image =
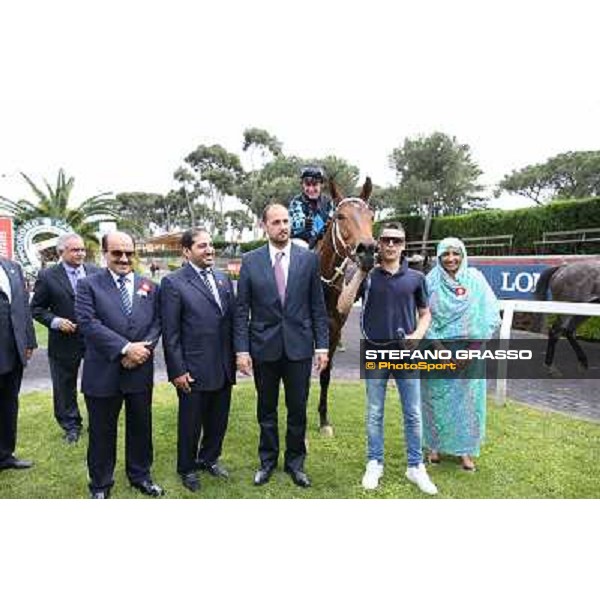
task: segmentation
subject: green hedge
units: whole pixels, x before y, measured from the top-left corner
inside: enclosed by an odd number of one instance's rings
[[[475,211],[465,215],[445,217],[437,217],[432,220],[429,238],[436,240],[450,236],[462,238],[513,234],[513,254],[530,254],[536,252],[535,241],[541,240],[544,232],[593,228],[600,228],[600,197],[583,200],[554,201],[545,206],[511,210],[494,209]],[[399,215],[393,218],[376,223],[376,233],[386,222],[399,221],[404,225],[409,240],[419,240],[422,235],[424,224],[422,217],[411,215]],[[572,246],[554,245],[552,253],[562,253],[572,251]],[[588,250],[598,250],[589,245]]]

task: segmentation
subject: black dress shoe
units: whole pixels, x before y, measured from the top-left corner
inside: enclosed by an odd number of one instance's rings
[[[274,470],[273,468],[266,468],[260,467],[256,472],[254,478],[254,485],[258,486],[263,485],[267,483],[271,477]]]
[[[204,463],[200,463],[199,468],[204,471],[205,471],[214,477],[218,477],[226,479],[230,476],[228,472],[220,463],[216,462],[211,465],[207,465]]]
[[[194,493],[200,489],[200,481],[196,473],[192,472],[181,476],[181,480],[184,487],[190,491]]]
[[[149,479],[138,482],[131,482],[131,485],[142,493],[149,496],[154,497],[158,497],[166,495],[164,491],[158,484],[156,484]]]
[[[101,491],[91,492],[90,494],[90,498],[93,499],[109,499],[110,497],[110,490],[105,490],[107,491]]]
[[[311,482],[307,475],[303,471],[297,470],[293,470],[290,468],[285,468],[285,472],[289,474],[294,484],[300,487],[307,488],[311,486]]]
[[[0,462],[0,470],[11,469],[27,469],[33,467],[33,461],[19,459],[15,456],[11,456],[6,459]]]

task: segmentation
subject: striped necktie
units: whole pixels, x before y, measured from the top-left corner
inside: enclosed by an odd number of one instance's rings
[[[132,312],[132,301],[130,296],[126,285],[127,279],[127,275],[121,275],[118,279],[119,290],[122,306],[124,311],[127,316],[130,316]]]
[[[212,295],[222,312],[221,299],[215,286],[213,278],[210,276],[213,271],[209,268],[205,269],[199,269],[200,274],[203,282]]]

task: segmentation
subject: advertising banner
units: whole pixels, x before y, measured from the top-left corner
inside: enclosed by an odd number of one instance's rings
[[[13,245],[14,241],[13,228],[13,222],[11,217],[0,217],[0,256],[13,260]]]

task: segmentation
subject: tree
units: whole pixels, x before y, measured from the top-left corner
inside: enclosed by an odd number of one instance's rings
[[[67,178],[63,169],[59,169],[56,185],[53,187],[44,179],[45,190],[41,189],[24,173],[20,173],[38,200],[34,202],[24,199],[15,201],[0,196],[0,208],[13,217],[17,225],[29,220],[39,218],[53,218],[63,220],[76,232],[82,237],[90,250],[95,251],[99,244],[97,234],[99,221],[117,219],[120,214],[118,205],[111,192],[105,192],[86,199],[74,207],[71,198],[75,181],[74,177]]]
[[[220,145],[209,146],[201,145],[186,157],[185,161],[189,166],[197,181],[198,189],[203,189],[203,185],[207,186],[206,191],[212,203],[212,214],[216,213],[217,205],[219,206],[219,214],[222,221],[223,213],[223,201],[225,196],[234,196],[244,172],[239,157],[235,154],[229,152]]]
[[[257,150],[260,154],[263,162],[270,158],[276,158],[283,155],[282,149],[283,145],[276,137],[268,133],[266,130],[257,128],[249,128],[243,131],[243,152]],[[254,161],[251,156],[252,171],[255,169]]]
[[[119,222],[119,226],[135,235],[141,236],[145,236],[151,233],[152,225],[159,227],[164,227],[164,215],[161,209],[164,200],[162,195],[153,193],[139,192],[124,192],[116,194],[116,199],[120,207]]]
[[[571,199],[592,197],[600,195],[600,151],[579,151],[559,154],[549,159],[544,163],[529,165],[519,170],[513,170],[511,174],[505,176],[499,184],[495,194],[499,195],[503,191],[520,195],[529,199],[540,205],[552,199]]]
[[[239,209],[226,212],[225,217],[228,226],[232,231],[235,239],[235,234],[237,231],[240,237],[244,229],[251,229],[254,224],[254,219],[244,210]]]
[[[455,137],[451,137],[441,132],[436,132],[428,136],[420,136],[414,139],[405,139],[403,145],[393,150],[390,156],[390,166],[395,169],[398,179],[398,198],[405,203],[419,206],[419,211],[425,218],[423,238],[424,245],[428,239],[432,216],[461,214],[466,210],[483,206],[485,202],[477,193],[483,189],[476,182],[482,172],[472,160],[469,145],[459,144]]]

